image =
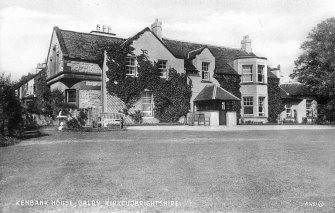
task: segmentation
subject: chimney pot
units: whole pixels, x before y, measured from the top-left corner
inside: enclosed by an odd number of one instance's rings
[[[111,27],[109,25],[107,28],[107,32],[110,33],[111,33]]]
[[[96,31],[100,32],[100,24],[97,24],[96,29]]]
[[[102,32],[106,32],[106,25],[103,25],[102,30]]]

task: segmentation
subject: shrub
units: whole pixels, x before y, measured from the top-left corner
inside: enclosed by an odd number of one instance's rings
[[[138,124],[143,122],[143,116],[140,110],[136,110],[134,114],[129,114],[132,119],[133,119],[135,123],[139,123]]]
[[[71,129],[76,129],[81,128],[80,122],[75,118],[73,118],[67,122],[67,127]]]

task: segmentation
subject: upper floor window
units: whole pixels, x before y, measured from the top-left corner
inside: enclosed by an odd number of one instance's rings
[[[68,89],[70,90],[66,90],[66,102],[70,104],[76,104],[76,90],[74,89]]]
[[[252,66],[253,65],[242,65],[242,81],[245,82],[251,82],[253,81]]]
[[[253,115],[253,97],[243,97],[243,111],[244,115]]]
[[[202,62],[202,79],[205,80],[210,80],[209,65],[211,64],[208,62]]]
[[[142,108],[143,116],[146,117],[153,117],[153,93],[150,91],[144,91],[141,96],[142,102]]]
[[[126,75],[131,76],[135,76],[137,75],[137,71],[136,58],[134,57],[126,57],[126,61],[124,62],[126,62],[125,67],[126,71]]]
[[[259,111],[258,109],[259,116],[265,116],[265,108],[264,104],[265,100],[265,97],[259,97],[258,100],[258,105]]]
[[[162,78],[167,78],[167,61],[163,60],[158,60],[158,64],[157,64],[159,71],[161,79]]]
[[[312,117],[313,115],[312,104],[312,100],[306,100],[306,117]]]
[[[264,65],[258,65],[258,82],[264,82]]]

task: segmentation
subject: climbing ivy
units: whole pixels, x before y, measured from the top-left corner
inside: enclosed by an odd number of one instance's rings
[[[108,66],[107,76],[109,80],[107,83],[107,89],[109,93],[118,97],[123,101],[128,109],[132,108],[136,102],[140,100],[141,94],[144,90],[149,90],[153,92],[154,102],[155,107],[154,108],[155,117],[164,122],[175,122],[182,116],[186,115],[190,107],[191,88],[186,82],[186,75],[177,73],[173,68],[168,71],[168,78],[164,79],[160,78],[157,63],[150,61],[144,51],[142,55],[136,56],[137,65],[137,77],[131,77],[126,75],[126,57],[130,56],[135,57],[135,55],[132,53],[134,49],[129,45],[120,45],[107,52],[108,58],[107,66]]]
[[[241,80],[239,75],[223,74],[217,74],[214,76],[220,84],[220,88],[221,87],[230,92],[234,95],[239,98],[241,98],[240,85]],[[241,117],[240,113],[241,109],[241,102],[239,101],[233,101],[232,104],[232,110],[236,111],[238,120]]]
[[[273,123],[277,122],[278,117],[281,112],[285,110],[283,101],[281,100],[280,93],[279,82],[279,78],[268,78],[268,118],[269,122],[273,122]]]

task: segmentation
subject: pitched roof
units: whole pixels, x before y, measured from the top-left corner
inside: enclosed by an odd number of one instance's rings
[[[97,62],[101,53],[102,49],[110,47],[115,44],[123,44],[135,40],[140,35],[147,31],[152,31],[147,27],[130,38],[126,39],[115,37],[105,36],[59,29],[58,27],[54,27],[64,56],[75,59]],[[204,48],[208,48],[212,53],[216,59],[215,70],[216,73],[220,73],[238,75],[238,74],[233,68],[232,62],[236,57],[247,56],[256,57],[256,55],[252,53],[248,53],[239,49],[229,48],[211,45],[202,44],[166,39],[164,37],[161,41],[158,37],[157,39],[177,58],[185,60],[185,69],[188,70],[196,71],[196,69],[189,60],[187,64],[187,62],[190,52],[191,58],[200,53]],[[153,36],[157,36],[153,32]]]
[[[242,50],[238,49],[223,47],[205,44],[200,44],[188,42],[173,40],[163,38],[163,41],[170,50],[176,56],[180,58],[188,59],[189,53],[196,52],[193,54],[199,54],[203,49],[207,47],[211,51],[215,58],[215,67],[216,65],[215,71],[216,73],[233,74],[237,75],[238,74],[232,67],[232,63],[235,58],[239,56],[257,56],[252,53],[248,53]]]
[[[285,96],[284,94],[282,98],[288,98],[287,96],[293,97],[302,96],[314,96],[315,94],[310,91],[305,85],[298,83],[289,83],[285,84],[281,84],[280,87],[286,94]]]
[[[98,35],[87,33],[77,32],[65,30],[62,30],[57,27],[55,27],[56,34],[60,43],[60,46],[64,55],[70,58],[91,61],[96,61],[99,59],[99,55],[103,53],[102,52],[103,47],[107,48],[115,44],[121,43],[126,40],[122,38]]]
[[[206,85],[199,94],[195,97],[194,102],[198,101],[213,100],[234,101],[238,101],[241,100],[229,92],[222,88],[216,85]]]

